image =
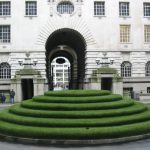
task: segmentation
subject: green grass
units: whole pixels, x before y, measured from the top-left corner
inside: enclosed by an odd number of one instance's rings
[[[33,109],[50,110],[59,110],[57,111],[64,110],[91,110],[108,109],[114,109],[122,107],[126,107],[134,104],[134,101],[133,101],[129,99],[125,100],[117,101],[106,103],[108,102],[102,103],[83,103],[77,104],[55,103],[39,103],[32,100],[25,101],[21,103],[21,106],[27,108]]]
[[[10,107],[9,111],[12,113],[19,115],[26,116],[36,117],[45,118],[50,118],[48,117],[55,118],[93,118],[106,117],[110,117],[122,115],[134,114],[142,112],[146,110],[147,108],[146,106],[140,103],[135,103],[135,104],[128,107],[121,108],[117,109],[101,110],[94,110],[82,111],[84,110],[78,111],[62,111],[38,110],[31,109],[27,108],[23,108],[18,105],[17,105]]]
[[[67,119],[59,118],[38,118],[30,117],[20,116],[13,114],[9,113],[8,110],[3,112],[0,117],[1,120],[8,122],[25,125],[49,127],[102,127],[118,125],[122,125],[134,123],[139,122],[146,121],[150,119],[150,109],[148,110],[138,114],[134,114],[125,116],[121,116],[102,118],[82,119],[73,119],[65,118]]]
[[[51,91],[45,92],[45,94],[43,95],[48,96],[53,96],[68,97],[77,97],[92,96],[97,96],[108,95],[112,93],[109,91],[103,90],[99,91],[101,90],[68,90],[70,91],[66,90],[62,90],[64,91]]]
[[[150,132],[150,121],[137,123],[133,124],[118,126],[109,127],[105,127],[97,128],[99,127],[89,128],[60,128],[40,127],[19,125],[2,121],[0,121],[0,132],[4,134],[22,137],[45,139],[76,139],[80,140],[84,139],[96,139],[115,138],[121,137],[132,136],[141,134],[145,134]]]
[[[15,105],[5,110],[1,111],[0,116],[0,133],[8,135],[16,136],[20,137],[42,139],[76,139],[80,140],[93,139],[102,139],[124,137],[145,134],[150,132],[150,108],[141,103],[135,101],[128,98],[123,98],[119,95],[112,94],[108,91],[92,90],[72,90],[70,91],[57,91],[53,92],[51,91],[47,92],[42,96],[36,96],[31,99]]]
[[[81,103],[95,103],[106,102],[117,101],[122,99],[122,96],[120,95],[112,94],[114,95],[110,94],[112,95],[98,96],[94,96],[90,97],[92,96],[86,97],[88,96],[84,97],[64,97],[48,96],[35,96],[31,99],[33,99],[33,101],[45,103],[76,103],[74,104]]]

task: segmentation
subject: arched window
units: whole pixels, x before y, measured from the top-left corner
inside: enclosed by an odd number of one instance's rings
[[[150,61],[146,63],[145,70],[145,74],[146,76],[150,76]]]
[[[57,12],[59,12],[61,14],[72,14],[74,10],[74,7],[72,3],[67,1],[63,1],[65,2],[60,2],[57,7]]]
[[[132,67],[130,62],[126,62],[128,61],[124,62],[121,64],[121,76],[124,77],[130,77],[131,75],[131,67]]]
[[[0,79],[10,79],[11,77],[11,69],[9,64],[7,63],[1,63],[0,66]]]

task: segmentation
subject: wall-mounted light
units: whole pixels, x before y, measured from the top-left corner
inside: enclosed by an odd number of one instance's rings
[[[21,60],[18,61],[18,62],[21,67],[23,65],[23,61]]]

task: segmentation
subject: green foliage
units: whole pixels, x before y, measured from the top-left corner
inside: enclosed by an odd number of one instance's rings
[[[80,103],[95,103],[108,102],[117,101],[122,99],[122,96],[121,95],[113,94],[114,95],[110,94],[112,95],[98,96],[92,96],[92,97],[90,96],[86,97],[88,96],[84,97],[64,97],[48,96],[36,96],[32,98],[33,100],[33,101],[45,103],[77,103],[75,104]]]
[[[100,110],[92,110],[82,111],[84,110],[78,111],[63,111],[43,110],[36,110],[27,108],[23,108],[18,105],[16,105],[10,108],[9,111],[11,113],[12,113],[23,116],[27,116],[43,118],[50,118],[48,117],[55,118],[94,118],[107,117],[120,116],[139,113],[144,111],[148,108],[144,105],[139,103],[135,103],[135,104],[128,107],[120,108],[116,109]]]
[[[64,91],[51,91],[45,92],[45,94],[43,95],[48,96],[53,96],[68,97],[78,97],[93,96],[98,96],[107,95],[111,93],[110,91],[103,90],[99,91],[101,90],[68,90],[70,91],[66,90],[62,90]]]
[[[0,121],[0,132],[4,134],[22,137],[45,139],[82,139],[95,139],[114,138],[123,137],[136,135],[143,134],[150,132],[150,121],[143,122],[126,125],[110,127],[105,127],[97,128],[99,127],[83,128],[79,128],[81,127],[75,128],[71,128],[73,127],[67,128],[57,128],[43,127],[27,126],[10,123],[4,121]]]
[[[124,137],[128,136],[139,135],[147,133],[150,133],[150,108],[142,104],[128,98],[123,98],[119,95],[115,95],[108,91],[92,90],[73,90],[69,91],[57,91],[53,92],[51,91],[47,92],[42,96],[36,96],[30,100],[24,101],[20,104],[16,104],[8,109],[4,110],[0,113],[0,133],[8,135],[16,136],[21,137],[41,139],[76,139],[80,140],[93,139],[99,139]]]
[[[79,119],[67,118],[46,118],[38,118],[38,119],[33,117],[21,116],[9,113],[8,112],[8,111],[3,112],[3,113],[0,117],[1,120],[17,124],[26,125],[36,126],[47,127],[102,127],[118,125],[122,125],[134,123],[139,122],[146,121],[150,119],[150,112],[148,109],[147,111],[137,114],[127,115],[125,116],[120,114],[120,116],[111,117],[103,118],[93,118],[87,119],[89,118],[84,119],[84,118]]]
[[[57,111],[62,110],[91,110],[108,109],[113,109],[122,107],[126,107],[132,105],[134,102],[132,100],[128,100],[128,99],[126,100],[117,101],[106,103],[108,102],[102,103],[84,103],[76,104],[60,103],[38,103],[32,100],[22,102],[21,105],[22,107],[34,109],[49,110],[59,110]]]

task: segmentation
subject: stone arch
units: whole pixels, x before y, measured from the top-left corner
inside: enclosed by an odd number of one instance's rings
[[[70,88],[73,89],[83,88],[85,72],[85,58],[86,44],[85,40],[81,34],[77,31],[68,28],[65,28],[57,30],[51,34],[47,40],[45,47],[46,49],[46,68],[48,83],[50,86],[52,81],[50,80],[51,74],[51,67],[50,65],[52,60],[56,57],[61,56],[65,57],[70,61],[71,67],[71,79]]]

